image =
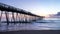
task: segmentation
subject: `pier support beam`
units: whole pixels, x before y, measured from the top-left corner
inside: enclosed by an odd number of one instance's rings
[[[0,27],[1,25],[1,20],[3,12],[1,10],[0,21]]]
[[[15,22],[14,12],[12,12],[12,17],[14,24]]]
[[[6,18],[7,24],[8,26],[9,24],[8,14],[6,13],[9,13],[5,11]]]
[[[18,13],[18,18],[20,23],[22,20],[20,22],[20,15],[22,14]]]

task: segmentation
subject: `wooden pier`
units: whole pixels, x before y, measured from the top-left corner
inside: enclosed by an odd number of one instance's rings
[[[27,23],[32,22],[38,20],[40,20],[44,17],[36,15],[30,12],[26,11],[22,9],[16,8],[12,6],[2,3],[0,3],[0,23],[3,23],[4,22],[8,24],[11,23]],[[1,21],[3,18],[4,17],[6,21]]]

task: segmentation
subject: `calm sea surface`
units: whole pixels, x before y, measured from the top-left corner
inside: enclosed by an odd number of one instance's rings
[[[23,30],[60,30],[60,18],[44,18],[43,20],[39,20],[35,22],[29,23],[19,23],[13,24],[15,23],[9,23],[8,27],[6,23],[1,23],[0,26],[0,31],[10,31]]]

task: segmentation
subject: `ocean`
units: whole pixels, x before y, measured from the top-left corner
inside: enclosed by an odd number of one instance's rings
[[[1,23],[0,26],[0,31],[11,31],[24,30],[60,30],[60,18],[45,18],[42,20],[37,20],[36,22],[28,23],[19,23],[13,24],[15,23],[9,23],[9,25],[6,24],[8,23]]]

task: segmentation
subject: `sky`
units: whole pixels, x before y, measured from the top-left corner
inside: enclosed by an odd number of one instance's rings
[[[3,3],[13,6],[17,8],[23,9],[30,12],[38,15],[45,16],[49,14],[57,14],[55,13],[60,12],[60,0],[0,0],[1,3]]]

